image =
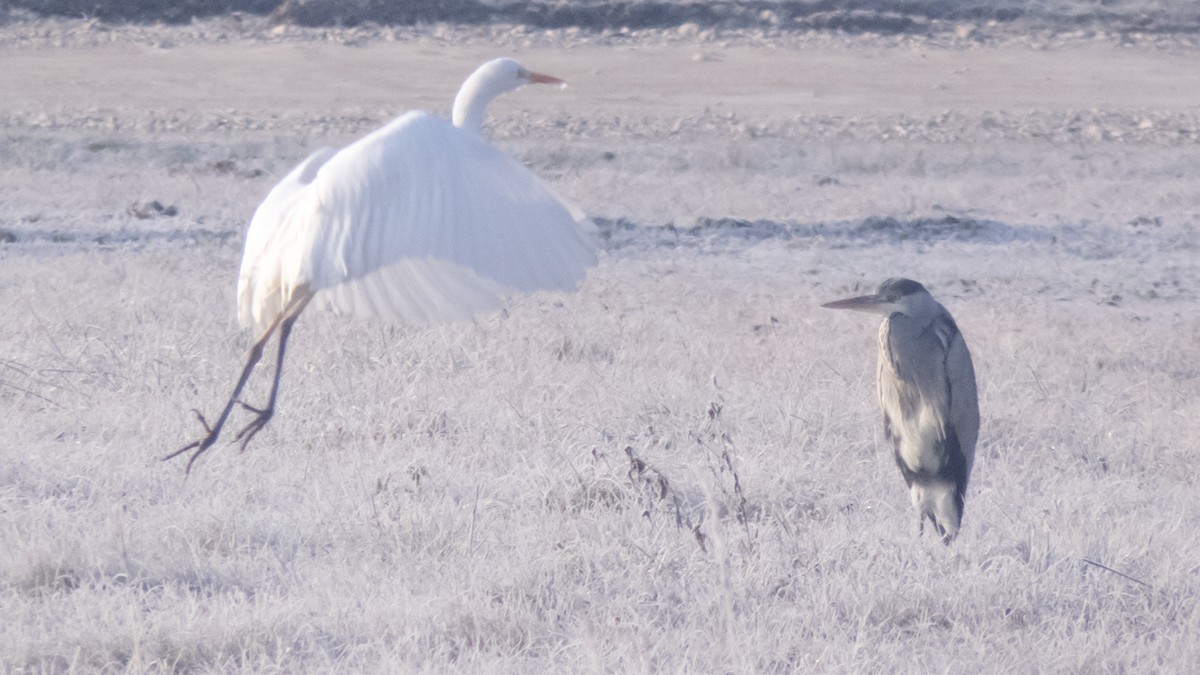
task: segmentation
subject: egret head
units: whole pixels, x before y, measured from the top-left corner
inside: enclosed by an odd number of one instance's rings
[[[892,278],[882,283],[876,294],[856,297],[823,304],[823,307],[835,309],[848,309],[862,311],[889,316],[896,313],[900,313],[912,318],[919,318],[935,312],[938,305],[926,288],[918,282],[904,278]]]
[[[501,57],[485,63],[476,69],[466,82],[464,87],[474,82],[481,84],[486,83],[498,89],[497,93],[507,92],[529,83],[560,84],[564,83],[561,79],[529,70],[513,59],[505,57]]]
[[[495,97],[530,83],[564,85],[565,81],[552,76],[528,70],[511,58],[503,57],[486,62],[475,70],[462,85],[455,100],[453,111],[453,122],[456,126],[478,128],[482,126],[483,112],[489,102]]]

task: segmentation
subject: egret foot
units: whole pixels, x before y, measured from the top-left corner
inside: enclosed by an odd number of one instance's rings
[[[206,434],[204,438],[190,443],[175,451],[161,458],[162,461],[170,460],[190,450],[195,449],[195,451],[190,457],[185,469],[185,475],[190,473],[190,468],[197,458],[211,447],[219,437],[221,426],[214,428],[210,426],[202,413],[193,407],[192,411],[205,429]]]
[[[249,443],[256,434],[264,428],[274,415],[274,406],[270,405],[263,409],[256,408],[241,401],[237,402],[245,409],[256,414],[256,418],[252,421],[236,435],[235,440],[241,440],[240,452],[244,452]]]

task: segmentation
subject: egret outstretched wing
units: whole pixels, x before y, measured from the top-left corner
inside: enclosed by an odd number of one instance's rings
[[[345,312],[413,323],[460,319],[478,311],[498,307],[504,296],[517,291],[574,290],[596,260],[593,246],[570,207],[529,170],[470,131],[423,112],[411,112],[344,149],[325,162],[300,197],[292,200],[280,226],[291,233],[280,244],[281,278],[307,284],[313,291],[323,291],[327,303]]]

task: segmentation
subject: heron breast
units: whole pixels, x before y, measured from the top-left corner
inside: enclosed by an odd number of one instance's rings
[[[936,474],[940,471],[945,460],[943,448],[945,438],[944,425],[941,417],[923,405],[915,415],[908,416],[896,424],[898,435],[897,451],[901,460],[913,472],[919,474]]]

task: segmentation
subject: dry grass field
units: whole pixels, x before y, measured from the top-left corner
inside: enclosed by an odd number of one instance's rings
[[[1200,469],[1200,77],[1194,45],[1051,38],[1049,44],[823,36],[779,42],[682,34],[613,41],[438,31],[399,40],[341,41],[330,31],[195,39],[196,26],[140,33],[60,21],[30,40],[0,40],[0,624],[0,662],[6,672],[1183,672],[1200,663]],[[445,112],[462,77],[499,52],[571,81],[566,91],[516,91],[492,106],[491,137],[595,216],[602,260],[577,294],[519,297],[505,312],[465,324],[413,329],[310,312],[296,325],[277,416],[244,454],[222,442],[184,476],[184,461],[158,461],[201,431],[189,409],[215,410],[234,382],[250,338],[237,327],[232,300],[245,223],[270,186],[315,147],[347,142],[412,106]],[[955,315],[975,358],[984,424],[961,536],[951,547],[921,536],[874,404],[875,320],[818,306],[896,275],[920,279]],[[260,402],[270,382],[264,366],[246,398]]]

